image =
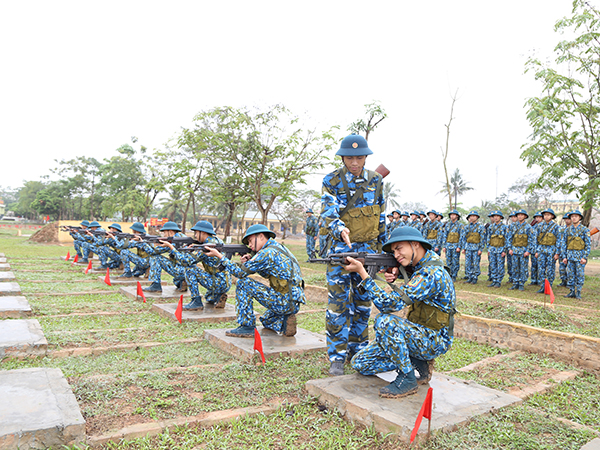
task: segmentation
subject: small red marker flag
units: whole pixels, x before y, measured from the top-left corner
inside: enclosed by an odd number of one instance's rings
[[[106,275],[104,281],[107,285],[112,286],[110,281],[110,277],[109,268],[107,268]]]
[[[72,263],[72,265],[78,262],[78,255],[76,254]]]
[[[140,281],[137,281],[137,296],[141,296],[143,298],[143,302],[146,303],[146,299],[141,285]]]
[[[415,439],[422,421],[423,416],[429,420],[429,427],[431,423],[432,411],[432,395],[433,391],[431,387],[428,390],[427,394],[418,416],[415,423],[415,426],[411,434],[410,440],[411,444]]]
[[[92,261],[90,260],[86,269],[85,270],[85,274],[89,274],[88,273],[92,268]]]
[[[182,323],[182,319],[183,303],[183,294],[181,294],[179,302],[175,312],[175,316],[178,320],[180,324]]]
[[[545,279],[544,287],[544,291],[545,295],[550,295],[550,304],[553,304],[555,298],[554,295],[552,288],[548,280],[549,279]]]
[[[254,344],[253,351],[258,351],[262,359],[262,363],[264,364],[265,362],[265,358],[263,350],[262,341],[261,337],[256,327],[254,330]]]
[[[70,258],[70,253],[69,250],[66,256],[65,261],[68,261]]]

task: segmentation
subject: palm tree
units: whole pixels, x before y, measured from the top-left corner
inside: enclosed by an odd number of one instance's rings
[[[385,202],[385,209],[387,212],[388,202],[389,200],[389,205],[393,208],[399,208],[400,205],[398,201],[400,190],[396,188],[394,184],[390,182],[384,182],[383,189],[383,194]]]
[[[468,186],[466,181],[462,177],[460,173],[458,167],[451,177],[450,182],[451,190],[454,197],[454,208],[458,207],[457,206],[457,202],[458,196],[464,194],[466,191],[473,190],[473,188]]]

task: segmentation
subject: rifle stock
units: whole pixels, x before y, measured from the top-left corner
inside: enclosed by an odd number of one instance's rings
[[[378,271],[382,268],[390,268],[397,267],[400,265],[392,254],[379,254],[363,252],[348,252],[346,253],[334,253],[324,258],[312,258],[308,260],[309,263],[313,263],[337,265],[344,266],[348,264],[347,258],[350,257],[355,259],[361,262],[371,277],[374,278]]]

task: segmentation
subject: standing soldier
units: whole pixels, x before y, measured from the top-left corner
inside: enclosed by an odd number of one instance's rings
[[[446,254],[446,262],[449,269],[452,280],[456,281],[457,276],[460,266],[460,254],[461,248],[459,243],[463,232],[463,225],[459,222],[460,216],[458,211],[455,209],[449,212],[450,221],[443,227],[441,240],[444,251]]]
[[[522,209],[515,212],[517,219],[516,223],[510,231],[508,240],[510,245],[509,254],[512,255],[513,273],[513,286],[508,290],[513,290],[517,289],[523,291],[524,285],[528,278],[528,266],[527,261],[529,256],[534,248],[534,240],[531,225],[526,222],[528,215],[525,210]]]
[[[321,216],[319,216],[318,227],[319,225],[319,257],[323,258],[327,256],[328,248],[328,231],[326,225],[325,219]]]
[[[412,211],[410,215],[411,219],[410,224],[410,226],[417,229],[418,230],[420,230],[420,221],[419,212],[417,211]]]
[[[315,247],[318,231],[318,222],[316,218],[313,213],[312,209],[309,208],[306,212],[307,216],[306,222],[304,227],[304,231],[306,235],[306,251],[309,259],[316,257],[315,252]]]
[[[481,273],[480,266],[481,255],[485,245],[485,227],[481,224],[477,223],[480,217],[479,213],[473,209],[467,216],[468,223],[463,229],[462,238],[459,245],[465,255],[465,274],[467,278],[466,283],[477,284],[478,277]]]
[[[539,285],[540,281],[538,273],[538,260],[534,255],[535,249],[531,256],[531,281],[530,285]],[[537,236],[537,228],[539,224],[543,221],[542,214],[541,212],[536,212],[533,217],[534,218],[531,224],[532,228],[532,236]]]
[[[568,286],[569,279],[567,271],[567,263],[563,262],[564,254],[559,254],[559,272],[561,280],[560,286],[564,287]],[[563,214],[563,220],[564,224],[559,228],[561,228],[560,232],[561,232],[560,240],[562,241],[567,230],[571,225],[571,220],[568,213]],[[559,252],[562,252],[562,248],[559,244]]]
[[[388,222],[386,225],[386,240],[388,239],[392,232],[394,227],[395,226],[393,213],[389,213],[387,216]]]
[[[509,214],[509,222],[507,226],[507,244],[506,248],[507,254],[506,258],[507,260],[507,270],[509,277],[509,284],[514,284],[513,267],[513,258],[510,252],[511,245],[508,239],[510,237],[512,230],[517,222],[517,218],[514,211]]]
[[[553,209],[549,208],[541,212],[544,221],[536,226],[536,245],[534,257],[537,261],[538,279],[541,286],[537,293],[545,293],[545,285],[544,280],[547,279],[551,287],[554,281],[556,269],[556,261],[559,257],[559,253],[558,246],[561,234],[559,226],[553,221],[556,217]]]
[[[500,287],[505,274],[504,260],[506,255],[508,228],[502,221],[504,217],[501,211],[495,210],[490,213],[492,222],[487,231],[486,236],[486,245],[488,249],[488,257],[491,282],[487,287]]]
[[[578,209],[569,213],[569,217],[572,223],[565,231],[561,244],[561,254],[563,261],[567,266],[567,270],[569,279],[570,292],[565,297],[581,299],[581,292],[585,279],[585,266],[589,257],[591,246],[591,241],[589,229],[580,223],[584,217]]]
[[[364,169],[367,156],[373,153],[362,136],[353,134],[344,138],[337,153],[342,158],[343,166],[324,177],[322,189],[322,210],[321,215],[325,218],[332,242],[330,254],[344,252],[360,252],[379,253],[386,237],[385,228],[385,205],[382,189],[382,177],[378,173]],[[368,324],[371,308],[371,302],[367,293],[357,287],[363,281],[357,274],[348,272],[338,265],[328,265],[327,270],[328,296],[328,308],[326,316],[328,355],[331,363],[329,373],[335,376],[344,374],[343,363],[368,344]]]
[[[439,242],[441,236],[441,232],[440,228],[441,224],[438,220],[438,213],[432,209],[427,213],[429,220],[422,228],[422,233],[425,238],[430,244],[433,251],[440,255],[441,251]]]

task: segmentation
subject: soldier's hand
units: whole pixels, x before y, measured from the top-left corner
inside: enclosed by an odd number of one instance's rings
[[[167,247],[171,250],[175,249],[174,248],[173,244],[167,241],[161,240],[158,241],[160,242],[159,246],[163,247]]]
[[[526,257],[530,255],[530,252],[525,252],[523,256]]]
[[[399,270],[397,267],[393,267],[390,271],[386,271],[384,275],[385,279],[388,283],[392,283],[398,278],[399,274]]]
[[[252,255],[250,254],[245,254],[241,256],[241,262],[244,263],[245,263],[251,259],[252,259]]]
[[[511,255],[513,255],[513,251],[511,250],[509,250],[509,255],[513,256]]]
[[[553,256],[554,260],[558,260],[559,259],[559,255],[557,254]]]
[[[210,247],[205,247],[205,251],[204,249],[203,251],[206,256],[213,257],[217,257],[218,259],[222,259],[223,255],[214,247],[208,246]],[[243,254],[242,258],[242,262],[246,262],[244,261],[243,260],[243,256],[247,256]]]
[[[350,272],[355,272],[359,274],[363,280],[367,278],[368,274],[365,269],[362,263],[354,258],[348,257],[347,256],[346,260],[348,264],[344,266],[344,269]]]
[[[539,253],[536,252],[534,255],[536,259],[537,258],[539,257]]]
[[[584,258],[581,258],[580,262],[583,266],[584,265],[587,263],[587,260]]]
[[[349,247],[353,246],[352,245],[350,240],[349,237],[350,230],[348,228],[344,228],[341,232],[340,234],[342,239],[346,244]]]
[[[460,253],[461,249],[459,247],[458,249],[457,247],[456,252]]]
[[[568,261],[567,258],[564,258],[563,261],[564,264],[567,264]]]

